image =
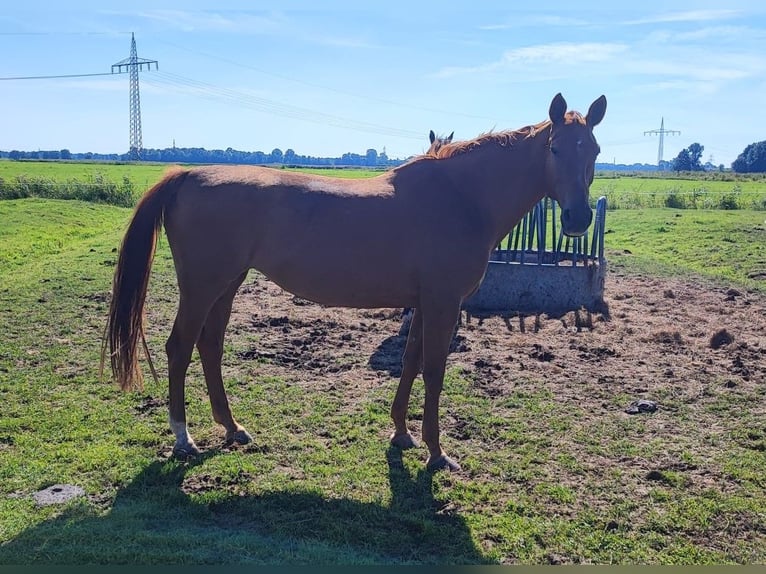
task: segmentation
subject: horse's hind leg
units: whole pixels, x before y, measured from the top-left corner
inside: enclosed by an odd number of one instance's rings
[[[227,283],[207,283],[187,277],[179,279],[180,301],[173,328],[166,344],[166,351],[168,359],[169,395],[169,422],[176,439],[172,454],[181,459],[198,454],[199,450],[187,430],[185,406],[185,380],[192,353],[210,311],[214,304],[228,287]]]
[[[185,402],[185,379],[195,342],[198,337],[210,306],[202,308],[196,305],[182,294],[173,328],[166,344],[166,351],[168,358],[169,396],[169,423],[176,440],[173,449],[173,455],[181,459],[199,454],[199,450],[188,432],[186,421]]]
[[[392,406],[391,414],[395,427],[394,432],[389,439],[393,445],[404,449],[418,446],[418,442],[407,429],[406,418],[412,386],[414,381],[421,369],[422,361],[422,313],[416,308],[411,319],[408,337],[402,361],[402,371],[399,383]]]
[[[244,444],[250,442],[251,437],[245,429],[237,423],[232,414],[225,390],[221,370],[224,336],[230,317],[234,296],[247,275],[246,271],[232,283],[214,304],[208,315],[197,343],[197,347],[199,352],[207,386],[214,420],[226,428],[225,440],[227,444],[235,443]]]

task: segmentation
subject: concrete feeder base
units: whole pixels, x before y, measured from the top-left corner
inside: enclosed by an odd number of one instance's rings
[[[606,272],[606,261],[595,262],[591,260],[586,263],[573,266],[571,261],[535,264],[491,260],[488,265],[485,276],[478,290],[463,303],[463,309],[472,315],[538,314],[559,315],[584,308],[589,311],[598,311],[604,307],[603,295]],[[537,254],[528,255],[528,261],[535,261]]]

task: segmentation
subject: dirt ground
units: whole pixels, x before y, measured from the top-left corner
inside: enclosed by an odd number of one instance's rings
[[[604,313],[571,312],[561,317],[540,316],[479,318],[462,316],[448,360],[448,369],[459,365],[481,393],[497,397],[512,389],[519,374],[544,381],[559,401],[604,401],[603,409],[627,408],[629,404],[615,405],[612,400],[616,393],[654,401],[673,390],[675,401],[692,400],[711,384],[750,393],[766,381],[766,298],[759,293],[671,278],[643,277],[611,269],[607,274],[604,297],[607,307]],[[295,383],[309,385],[314,389],[345,387],[347,392],[364,394],[368,386],[379,385],[381,377],[398,377],[405,336],[399,336],[401,309],[363,310],[325,307],[296,298],[256,274],[243,285],[236,299],[229,332],[258,332],[259,345],[239,354],[241,359],[268,359],[258,370],[260,374],[282,376]]]

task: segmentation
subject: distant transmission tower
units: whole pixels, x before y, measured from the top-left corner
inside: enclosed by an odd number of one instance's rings
[[[147,71],[151,71],[151,66],[153,63],[158,70],[158,61],[138,57],[137,52],[134,34],[132,33],[130,57],[112,65],[112,73],[123,73],[128,72],[130,80],[130,129],[129,156],[131,160],[136,160],[140,159],[142,148],[142,133],[139,86],[139,71],[143,71],[145,65]]]
[[[676,134],[680,135],[681,132],[676,130],[666,130],[664,127],[664,116],[661,120],[661,125],[659,129],[645,131],[643,135],[650,135],[659,134],[658,161],[657,165],[660,167],[662,163],[663,159],[664,145],[664,134],[672,135]]]

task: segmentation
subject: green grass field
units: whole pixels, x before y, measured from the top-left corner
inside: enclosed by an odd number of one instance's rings
[[[445,384],[446,408],[472,422],[475,438],[455,446],[468,476],[425,473],[420,455],[402,457],[385,446],[394,379],[349,406],[337,393],[312,393],[280,377],[261,377],[248,386],[226,376],[233,402],[240,413],[258,414],[254,445],[230,451],[211,450],[189,464],[166,459],[172,441],[162,400],[167,386],[148,380],[144,392],[120,393],[111,383],[99,381],[98,361],[117,249],[131,209],[78,201],[26,198],[0,202],[0,564],[223,564],[228,562],[307,565],[350,564],[485,564],[510,556],[518,563],[544,563],[552,554],[575,555],[591,563],[656,564],[765,563],[764,425],[752,415],[758,397],[723,393],[713,406],[728,428],[710,448],[735,481],[692,492],[686,488],[684,474],[668,470],[662,484],[631,500],[618,498],[625,475],[607,473],[592,485],[604,508],[577,508],[577,487],[556,482],[559,471],[583,477],[577,458],[566,452],[552,453],[550,433],[573,434],[580,411],[523,377],[513,395],[492,400],[476,393],[459,370],[450,370]],[[607,215],[607,258],[621,272],[684,275],[766,293],[766,212],[755,210],[686,210],[661,208],[611,210]],[[175,310],[177,291],[167,242],[161,240],[151,281],[149,345],[161,349]],[[627,423],[612,417],[574,437],[582,443],[619,452],[638,450],[626,441]],[[194,436],[209,444],[218,440],[202,383],[187,387],[189,421],[206,421]],[[31,498],[32,492],[62,482],[83,487],[88,495],[61,506],[38,507]],[[608,528],[602,514],[638,523],[636,529]],[[695,432],[695,418],[680,404],[683,429]],[[137,172],[148,181],[164,172],[165,166],[135,166],[157,171]],[[651,443],[640,447],[656,454],[668,445]],[[227,346],[226,363],[244,368]],[[703,541],[713,537],[722,542],[714,550]],[[125,177],[124,166],[114,166],[116,179]],[[534,489],[515,488],[536,478]],[[743,441],[752,447],[730,449]],[[514,454],[494,447],[505,444]]]
[[[137,188],[142,190],[147,188],[159,179],[164,172],[168,169],[168,165],[156,164],[123,164],[104,162],[89,163],[85,162],[25,161],[6,161],[0,161],[0,180],[11,180],[18,177],[50,179],[61,182],[74,179],[81,180],[87,180],[99,174],[112,181],[119,182],[125,177],[131,180]]]
[[[694,273],[708,278],[731,281],[747,288],[766,292],[766,213],[762,211],[742,210],[685,210],[658,208],[622,210],[607,213],[605,242],[608,259],[653,273],[676,274]]]
[[[19,177],[32,179],[36,178],[47,179],[59,182],[65,182],[71,180],[90,180],[97,176],[101,176],[113,182],[120,182],[125,178],[131,180],[138,192],[142,192],[156,182],[170,166],[163,164],[124,164],[105,162],[96,162],[92,163],[77,161],[68,162],[48,161],[18,161],[0,160],[0,180],[12,180]],[[380,174],[381,170],[353,169],[298,168],[299,171],[337,177],[361,178]]]
[[[742,175],[727,173],[667,175],[610,172],[598,173],[591,189],[591,196],[594,200],[603,195],[607,197],[610,210],[649,207],[672,207],[686,209],[743,209],[766,210],[766,178],[762,174]],[[94,186],[104,180],[119,184],[127,179],[131,184],[133,194],[137,196],[158,180],[169,167],[161,164],[132,164],[25,161],[0,161],[0,197],[23,197],[4,192],[2,182],[7,186],[18,180],[49,183],[50,187],[79,184]],[[380,170],[354,169],[289,168],[303,172],[337,177],[362,178],[380,174]],[[31,196],[60,197],[44,190]]]
[[[729,174],[732,180],[710,179],[675,178],[603,175],[595,179],[591,188],[591,197],[596,198],[602,196],[607,196],[610,209],[627,209],[641,207],[670,207],[690,209],[766,209],[766,181],[763,177],[739,176]]]

